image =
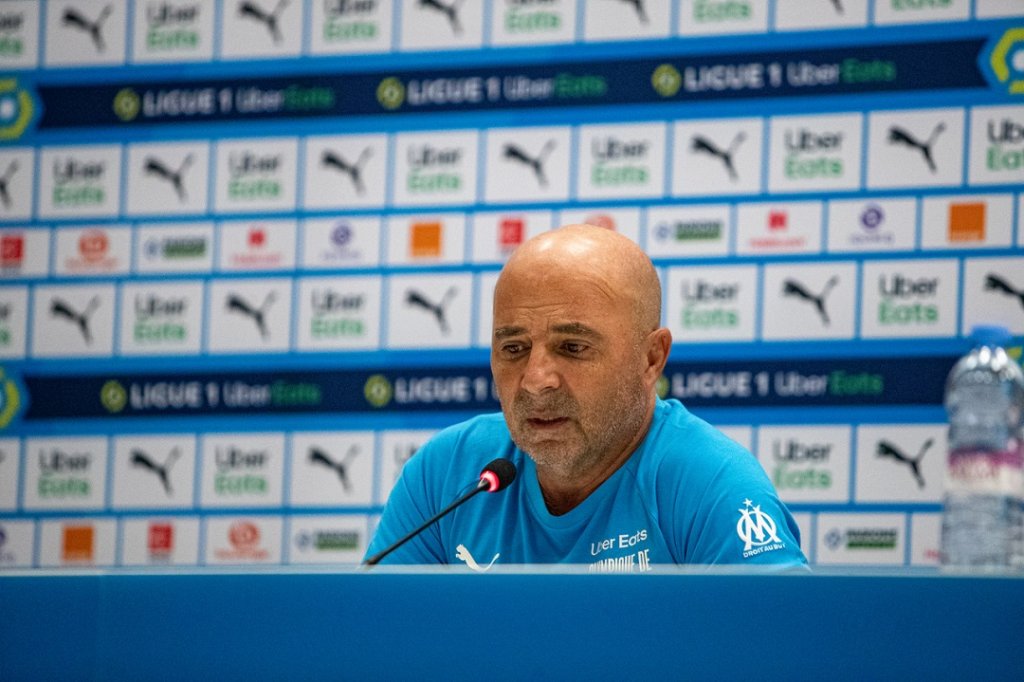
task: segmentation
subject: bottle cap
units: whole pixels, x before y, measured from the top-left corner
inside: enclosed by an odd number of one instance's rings
[[[1012,338],[1007,328],[999,325],[989,325],[975,325],[972,329],[971,334],[971,338],[976,345],[995,346],[1005,346]]]

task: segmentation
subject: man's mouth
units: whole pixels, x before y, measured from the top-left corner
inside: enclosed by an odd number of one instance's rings
[[[527,422],[531,427],[541,429],[556,427],[568,422],[568,418],[564,417],[557,417],[545,418],[533,417],[527,419]]]

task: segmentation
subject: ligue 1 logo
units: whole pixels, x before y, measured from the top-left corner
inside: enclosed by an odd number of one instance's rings
[[[1004,84],[1010,94],[1024,95],[1024,28],[1014,28],[1006,31],[996,44],[991,53],[989,63],[999,83]]]
[[[33,116],[34,111],[33,100],[27,91],[19,87],[16,79],[2,79],[0,83],[0,140],[20,139]]]

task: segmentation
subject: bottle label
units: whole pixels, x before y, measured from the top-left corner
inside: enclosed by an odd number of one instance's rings
[[[1006,450],[957,449],[949,453],[947,475],[947,490],[954,492],[985,493],[1018,497],[1024,496],[1024,448],[1018,441],[1012,441]]]

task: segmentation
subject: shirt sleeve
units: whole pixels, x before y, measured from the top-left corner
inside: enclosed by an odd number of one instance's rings
[[[724,457],[721,464],[711,477],[705,490],[698,500],[693,524],[688,535],[685,547],[686,563],[713,565],[723,564],[786,567],[805,567],[807,562],[800,548],[799,528],[755,458],[744,450],[737,448]]]

